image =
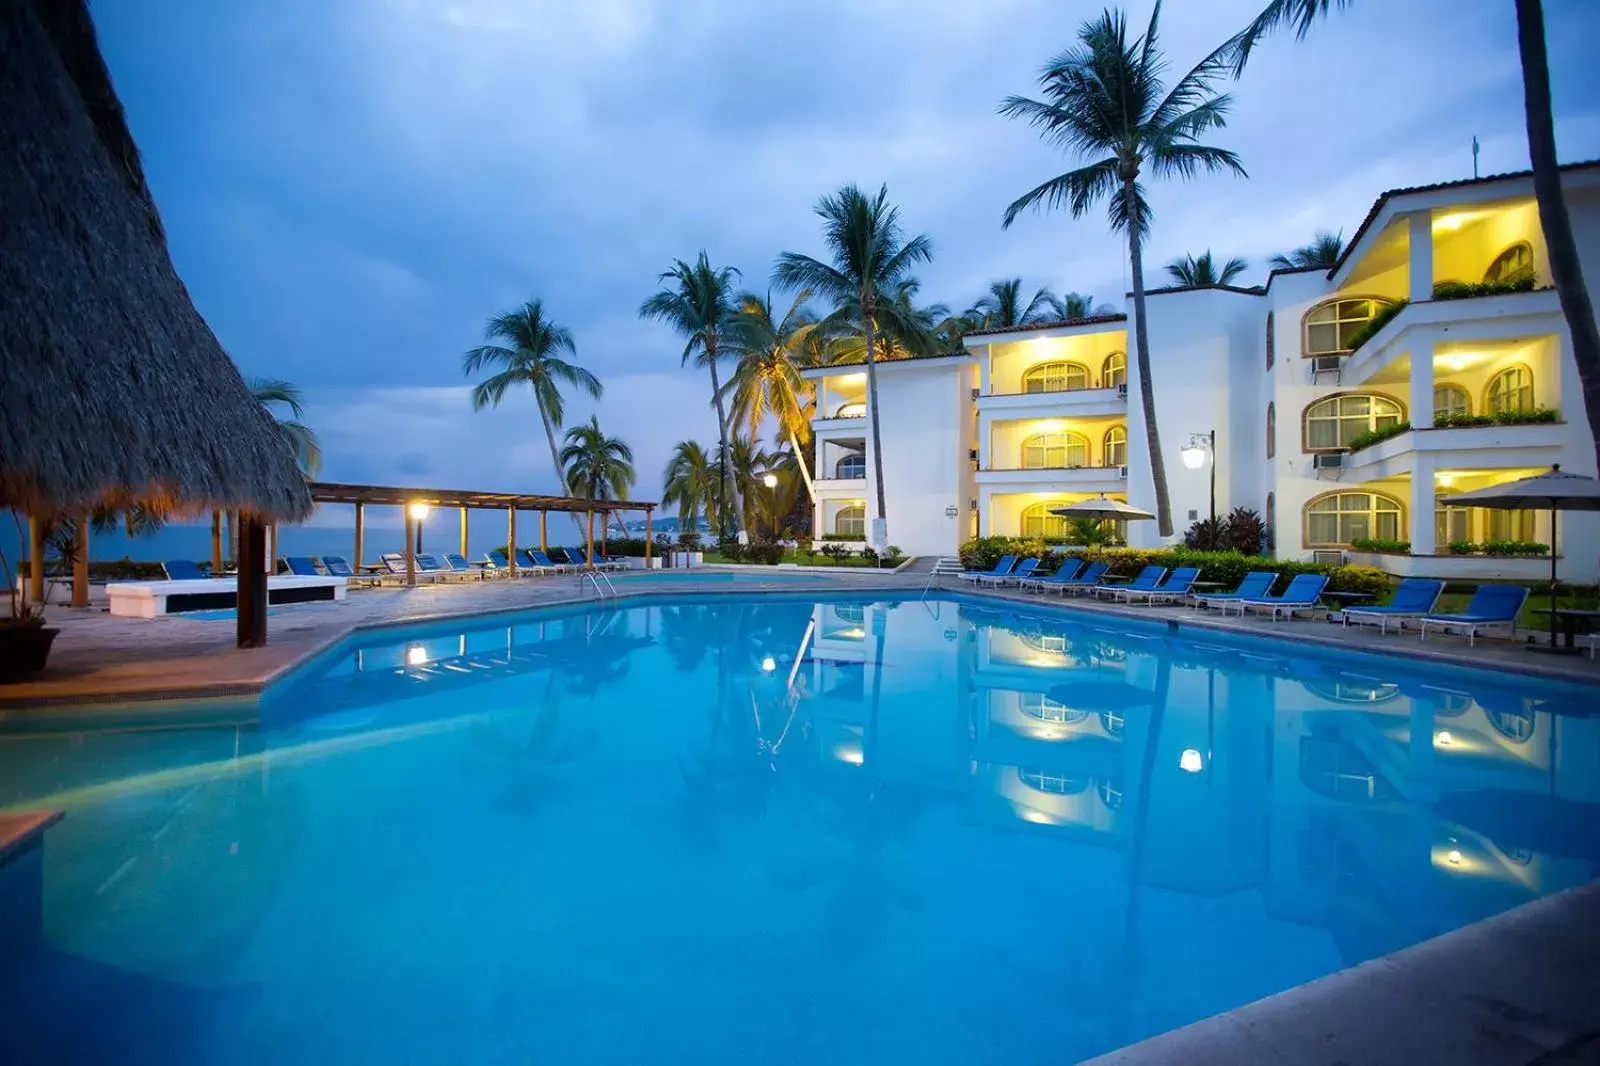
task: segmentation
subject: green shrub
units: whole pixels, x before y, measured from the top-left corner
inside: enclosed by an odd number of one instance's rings
[[[1358,349],[1380,331],[1408,305],[1409,301],[1402,299],[1392,304],[1381,307],[1369,322],[1354,333],[1350,339],[1350,349],[1352,353]]]
[[[1549,545],[1537,542],[1513,541],[1488,541],[1477,546],[1478,553],[1491,556],[1531,556],[1548,555]]]
[[[1349,442],[1348,447],[1349,451],[1354,452],[1410,431],[1412,427],[1407,419],[1393,425],[1380,429],[1368,431],[1358,435]]]
[[[1474,283],[1451,281],[1439,282],[1433,286],[1432,295],[1434,300],[1451,300],[1532,291],[1535,287],[1535,277],[1531,269],[1499,281]]]
[[[1392,554],[1409,554],[1411,550],[1411,541],[1383,538],[1355,538],[1351,543],[1352,549],[1357,551]]]
[[[904,560],[906,556],[901,548],[890,544],[879,558],[879,565],[885,568],[893,568],[899,566]]]
[[[783,549],[781,545],[775,542],[763,541],[749,544],[744,547],[743,558],[748,563],[768,565],[776,565],[781,561],[783,554]]]
[[[827,543],[821,550],[821,554],[831,559],[835,565],[841,564],[852,553],[848,547],[841,543]]]
[[[1248,508],[1236,507],[1229,515],[1218,519],[1207,518],[1193,523],[1184,535],[1184,546],[1189,550],[1234,552],[1252,556],[1261,550],[1266,536],[1265,523],[1258,513]]]
[[[832,541],[841,542],[865,542],[865,534],[850,534],[828,533],[822,535],[819,539],[826,542]]]
[[[1446,547],[1448,552],[1453,555],[1469,555],[1474,553],[1476,549],[1476,545],[1471,540],[1457,540],[1448,542]]]
[[[1465,414],[1450,414],[1436,415],[1433,422],[1434,428],[1458,428],[1500,425],[1546,424],[1560,423],[1561,417],[1559,409],[1540,407],[1527,409],[1475,415]]]

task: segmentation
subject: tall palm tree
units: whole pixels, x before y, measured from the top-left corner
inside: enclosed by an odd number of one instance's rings
[[[1146,167],[1154,177],[1190,178],[1199,171],[1246,173],[1235,153],[1198,142],[1209,129],[1223,126],[1232,100],[1214,86],[1227,70],[1228,45],[1210,53],[1166,90],[1163,81],[1165,63],[1157,41],[1161,3],[1157,1],[1144,36],[1130,41],[1125,15],[1109,10],[1080,27],[1078,45],[1054,58],[1038,76],[1045,100],[1011,96],[1002,103],[1000,113],[1029,121],[1048,140],[1094,161],[1044,182],[1009,205],[1002,221],[1007,228],[1025,209],[1068,207],[1076,218],[1100,201],[1107,201],[1110,226],[1127,236],[1135,309],[1135,344],[1144,426],[1161,536],[1173,535],[1169,489],[1158,431],[1150,364],[1142,251],[1151,215],[1138,179]]]
[[[829,263],[791,251],[780,254],[772,275],[776,283],[792,289],[809,289],[835,306],[834,319],[847,315],[852,304],[858,310],[868,382],[868,410],[875,478],[875,518],[887,523],[876,361],[879,330],[886,325],[910,334],[909,324],[898,321],[901,312],[894,300],[896,287],[908,278],[913,265],[931,260],[932,244],[925,234],[904,241],[898,208],[888,202],[886,184],[871,198],[852,183],[818,201],[814,211],[823,219],[824,237]]]
[[[698,532],[701,511],[711,512],[718,480],[713,470],[714,460],[699,443],[691,440],[677,442],[664,473],[663,505],[678,507],[679,533]]]
[[[770,416],[776,422],[778,430],[792,442],[797,456],[810,436],[810,422],[815,409],[815,386],[800,374],[802,368],[816,364],[819,348],[812,340],[820,332],[817,319],[805,308],[811,291],[802,289],[780,320],[774,317],[770,292],[765,299],[750,292],[740,297],[740,309],[730,341],[738,361],[724,390],[731,394],[732,419],[751,436],[757,435],[761,423]],[[811,479],[801,457],[802,478],[810,494]]]
[[[713,268],[703,249],[693,265],[680,259],[657,279],[671,284],[640,305],[639,316],[644,319],[664,322],[687,339],[681,361],[707,367],[711,378],[713,402],[718,420],[720,455],[726,457],[730,431],[718,370],[724,341],[733,328],[738,309],[733,282],[741,274],[735,267]],[[719,500],[731,501],[734,514],[742,512],[740,487],[731,481],[731,471],[723,461],[720,467],[721,489]],[[721,522],[725,535],[731,524]]]
[[[1023,302],[1022,278],[1011,278],[991,282],[987,293],[968,310],[967,317],[976,324],[975,328],[1000,329],[1031,325],[1055,318],[1058,299],[1048,287],[1040,287],[1027,302]]]
[[[1336,234],[1318,230],[1310,243],[1296,248],[1285,254],[1274,255],[1270,261],[1271,268],[1288,270],[1309,269],[1330,269],[1339,261],[1344,249],[1342,231]]]
[[[320,445],[314,431],[302,421],[304,417],[303,394],[298,387],[282,379],[257,377],[249,380],[248,385],[255,400],[274,415],[295,453],[298,464],[305,475],[313,477],[320,467],[321,459]],[[277,409],[281,406],[287,409],[288,417],[280,416]]]
[[[564,421],[563,387],[575,387],[596,400],[603,394],[603,384],[589,371],[564,356],[575,357],[575,343],[571,333],[548,318],[539,299],[534,299],[513,310],[494,315],[485,326],[485,340],[491,342],[467,351],[462,362],[465,376],[491,370],[493,374],[473,387],[471,399],[473,411],[498,405],[511,387],[527,385],[532,390],[547,439],[554,470],[564,495],[571,495],[555,433]],[[582,522],[574,512],[573,520],[582,532]]]
[[[606,436],[595,415],[589,422],[569,429],[565,436],[560,458],[566,481],[572,490],[591,500],[624,500],[637,479],[631,449],[621,438]]]
[[[1569,331],[1597,460],[1600,464],[1600,330],[1582,268],[1561,183],[1559,159],[1556,146],[1542,0],[1514,0],[1524,95],[1524,108],[1534,191],[1553,281]],[[1354,0],[1270,0],[1256,19],[1229,42],[1234,76],[1241,75],[1253,49],[1263,37],[1284,26],[1293,25],[1298,39],[1304,39],[1314,24],[1335,9],[1349,8]]]
[[[775,455],[762,448],[759,441],[749,436],[734,436],[725,454],[725,459],[733,482],[753,486],[761,484],[766,474],[772,471],[776,461]],[[745,494],[739,501],[740,510],[738,516],[745,529],[750,528],[754,510],[750,496]]]
[[[1109,303],[1095,303],[1092,295],[1071,292],[1055,298],[1052,306],[1058,318],[1065,320],[1086,318],[1117,313],[1117,309]]]
[[[1168,274],[1181,285],[1188,287],[1213,287],[1226,285],[1248,268],[1247,260],[1235,256],[1218,266],[1209,249],[1197,258],[1191,254],[1173,260],[1166,267]]]
[[[880,298],[879,322],[876,332],[877,360],[895,360],[951,350],[948,341],[953,317],[945,304],[919,305],[917,301],[920,283],[916,278],[905,278],[896,283],[887,299]],[[858,302],[852,298],[839,307],[828,323],[838,334],[830,348],[831,361],[848,363],[862,361],[865,355],[863,316]]]

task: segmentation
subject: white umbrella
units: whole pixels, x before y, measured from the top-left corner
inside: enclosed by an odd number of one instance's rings
[[[1111,499],[1102,494],[1097,497],[1082,500],[1049,510],[1051,514],[1069,519],[1076,518],[1122,520],[1149,520],[1157,517],[1152,513],[1136,508],[1121,501]]]
[[[1559,510],[1600,511],[1600,479],[1561,471],[1557,463],[1546,473],[1447,497],[1443,502],[1452,506],[1471,506],[1511,510],[1549,510],[1551,519],[1550,552],[1550,601],[1549,630],[1551,647],[1555,647],[1557,574],[1557,545],[1555,513]]]

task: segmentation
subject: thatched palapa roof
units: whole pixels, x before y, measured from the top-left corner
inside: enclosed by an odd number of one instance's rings
[[[199,313],[171,264],[163,229],[83,0],[0,0],[0,245],[0,504],[48,514],[99,502],[160,501],[180,511],[238,507],[283,518],[304,517],[312,505],[291,449],[272,417],[255,402],[239,372]]]

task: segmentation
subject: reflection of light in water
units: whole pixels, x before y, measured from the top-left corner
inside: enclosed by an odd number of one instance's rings
[[[425,664],[429,661],[429,657],[424,646],[420,644],[415,644],[408,647],[406,654],[406,661],[408,665],[416,666]]]
[[[776,668],[776,662],[773,656],[767,656],[762,660],[761,667],[762,671],[768,673],[774,672]]]
[[[1034,810],[1025,810],[1020,813],[1021,818],[1025,821],[1036,824],[1049,825],[1054,823],[1050,816],[1041,812]]]
[[[1182,770],[1189,773],[1198,773],[1202,771],[1204,763],[1202,754],[1196,749],[1188,748],[1181,753],[1179,766]]]
[[[1457,849],[1451,849],[1448,853],[1447,860],[1452,865],[1461,865],[1463,858],[1462,853]]]
[[[1435,743],[1441,747],[1447,747],[1451,745],[1454,739],[1449,731],[1442,730],[1435,736]]]
[[[845,746],[841,746],[834,749],[833,754],[836,759],[854,765],[863,765],[864,757],[861,751]]]

